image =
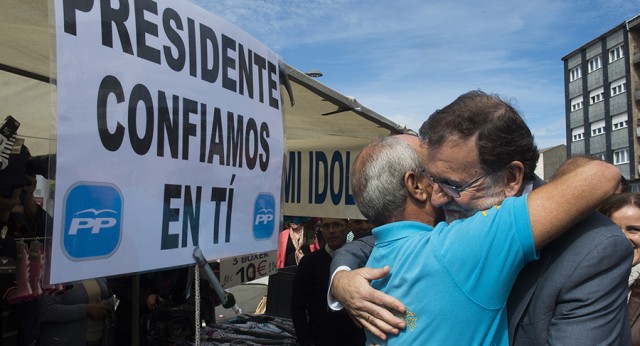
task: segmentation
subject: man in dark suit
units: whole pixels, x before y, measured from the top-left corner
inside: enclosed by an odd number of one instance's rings
[[[339,346],[362,345],[365,341],[364,334],[344,312],[332,312],[327,309],[326,294],[328,287],[330,262],[335,251],[345,244],[348,230],[346,220],[335,218],[321,218],[321,231],[326,244],[322,249],[313,252],[302,257],[297,269],[293,284],[292,305],[292,319],[298,343],[302,346],[315,345]]]
[[[510,345],[624,345],[631,343],[626,311],[627,280],[632,256],[631,247],[621,231],[604,216],[594,213],[540,250],[540,260],[529,264],[520,273],[511,291],[507,305]],[[430,152],[447,149],[451,138],[476,141],[476,153],[450,151],[449,157],[437,156],[437,161],[429,162],[429,174],[435,186],[431,201],[434,206],[442,207],[448,222],[467,217],[491,204],[499,204],[503,198],[525,194],[539,183],[534,174],[538,153],[529,129],[521,118],[511,106],[497,97],[477,91],[465,94],[443,109],[434,113],[421,127],[420,135]],[[404,305],[396,299],[368,287],[368,281],[386,276],[390,269],[364,268],[352,271],[339,271],[332,276],[331,293],[342,303],[355,319],[373,333],[382,337],[386,333],[395,334],[406,325],[388,310],[392,309],[404,314]],[[332,264],[332,273],[343,264],[355,268],[371,248],[367,241],[356,241],[337,253]],[[477,163],[494,177],[487,183],[476,177]],[[518,180],[522,182],[516,191],[500,183],[501,179]],[[518,172],[507,168],[516,161],[525,168]]]

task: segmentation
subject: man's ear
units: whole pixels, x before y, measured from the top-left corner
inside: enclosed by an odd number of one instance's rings
[[[504,175],[505,179],[505,197],[517,196],[521,190],[523,185],[524,177],[524,168],[523,164],[519,161],[514,161],[505,167],[505,171]]]
[[[408,193],[408,195],[417,200],[423,202],[430,198],[431,190],[430,191],[431,185],[426,178],[412,171],[410,171],[405,173],[404,178],[404,186]]]

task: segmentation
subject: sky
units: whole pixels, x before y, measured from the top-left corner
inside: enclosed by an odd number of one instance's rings
[[[540,150],[565,143],[564,71],[563,57],[640,13],[640,0],[546,0],[526,1],[489,0],[445,1],[403,0],[388,1],[326,0],[191,0],[196,4],[225,19],[253,36],[278,54],[285,63],[303,72],[319,70],[324,74],[317,81],[344,95],[355,97],[362,105],[395,122],[417,131],[424,120],[434,111],[447,105],[462,93],[478,89],[499,95],[514,104],[530,127]]]

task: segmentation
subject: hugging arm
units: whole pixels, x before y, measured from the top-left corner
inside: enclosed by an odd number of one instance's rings
[[[367,329],[372,333],[384,340],[387,333],[397,334],[405,325],[404,321],[387,309],[394,310],[401,314],[405,312],[403,304],[398,300],[370,287],[370,281],[385,277],[389,271],[388,267],[379,269],[371,268],[363,268],[372,250],[374,240],[373,236],[368,236],[349,243],[336,251],[331,264],[331,271],[332,275],[328,295],[328,302],[332,309],[336,310],[336,304],[331,303],[337,301],[343,305],[338,304],[337,309],[344,307],[354,321]]]
[[[620,181],[620,172],[616,167],[608,163],[591,158],[573,157],[564,163],[550,182],[532,191],[528,196],[528,208],[533,236],[536,248],[540,248],[567,230],[574,224],[593,212],[603,201],[614,193]]]

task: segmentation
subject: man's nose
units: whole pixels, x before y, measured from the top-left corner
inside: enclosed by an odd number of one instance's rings
[[[434,184],[432,193],[431,198],[431,203],[434,207],[438,208],[442,207],[449,202],[452,198],[452,197],[445,193],[445,191],[441,188],[439,184]]]

